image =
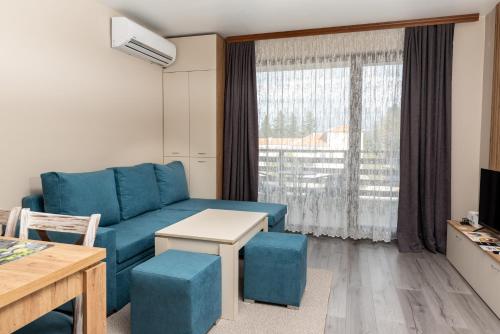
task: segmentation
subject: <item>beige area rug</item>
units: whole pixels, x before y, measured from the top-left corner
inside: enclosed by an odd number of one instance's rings
[[[259,303],[251,304],[240,301],[239,306],[239,315],[236,321],[221,320],[217,325],[210,330],[209,334],[282,334],[323,334],[324,330],[331,284],[332,278],[332,273],[328,271],[316,269],[308,269],[307,276],[307,284],[299,311],[280,306]],[[128,305],[121,310],[108,318],[108,334],[126,334],[130,333],[129,325],[130,321],[130,307]]]

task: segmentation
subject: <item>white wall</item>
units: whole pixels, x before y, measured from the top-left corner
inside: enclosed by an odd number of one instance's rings
[[[162,160],[162,96],[161,71],[159,67],[129,56],[110,48],[110,17],[119,14],[94,0],[24,0],[20,1],[2,1],[0,7],[0,38],[2,42],[0,72],[0,208],[18,205],[22,196],[40,190],[39,174],[48,170],[73,171],[86,171],[110,166]],[[482,122],[482,100],[485,21],[484,16],[479,22],[456,25],[454,50],[452,108],[452,217],[459,218],[478,206],[479,174],[480,166],[484,165],[485,135],[481,130],[489,127],[487,118]]]
[[[162,72],[160,67],[130,56],[110,48],[110,17],[118,14],[95,0],[24,0],[20,1],[2,1],[0,5],[0,38],[1,42],[0,69],[0,207],[8,208],[19,204],[22,196],[40,190],[39,173],[52,170],[67,171],[85,171],[112,166],[130,164],[148,161],[160,162],[162,158]]]
[[[452,218],[458,218],[465,217],[468,210],[478,210],[479,182],[481,154],[482,126],[483,94],[483,75],[485,28],[485,20],[482,16],[479,22],[460,24],[455,25],[453,64],[452,99],[452,182]]]

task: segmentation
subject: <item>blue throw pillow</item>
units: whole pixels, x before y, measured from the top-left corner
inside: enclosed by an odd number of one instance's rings
[[[123,220],[131,218],[146,212],[161,208],[160,195],[153,164],[147,163],[131,167],[118,167],[114,169],[118,199],[120,204],[121,216]]]
[[[108,170],[83,173],[71,173],[49,172],[41,175],[44,201],[45,211],[49,213],[85,216],[97,213],[101,214],[100,226],[107,226],[115,224],[120,221],[120,211],[113,172]]]
[[[175,161],[165,165],[156,164],[155,167],[156,176],[159,188],[161,200],[161,204],[164,206],[183,200],[189,199],[188,186],[185,171],[183,165],[180,161]]]

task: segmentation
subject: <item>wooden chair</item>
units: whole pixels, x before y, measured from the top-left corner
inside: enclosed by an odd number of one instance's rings
[[[99,214],[94,214],[89,217],[63,215],[35,212],[31,212],[30,209],[22,209],[21,213],[21,217],[19,239],[29,239],[29,230],[36,230],[41,240],[51,242],[47,232],[56,232],[77,234],[81,236],[75,244],[79,244],[85,246],[92,247],[94,243],[97,230],[101,215]],[[78,334],[83,332],[82,311],[82,296],[75,298],[73,320],[73,333]]]
[[[3,235],[7,237],[15,237],[16,228],[19,217],[21,211],[21,207],[15,207],[10,210],[0,210],[0,236]]]

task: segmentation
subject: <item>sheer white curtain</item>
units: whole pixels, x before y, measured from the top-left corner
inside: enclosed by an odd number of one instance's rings
[[[403,43],[404,33],[401,29],[258,41],[256,47],[257,82],[259,119],[259,201],[287,203],[289,211],[286,226],[288,230],[314,234],[388,241],[395,238],[396,229],[399,181],[399,136]]]

